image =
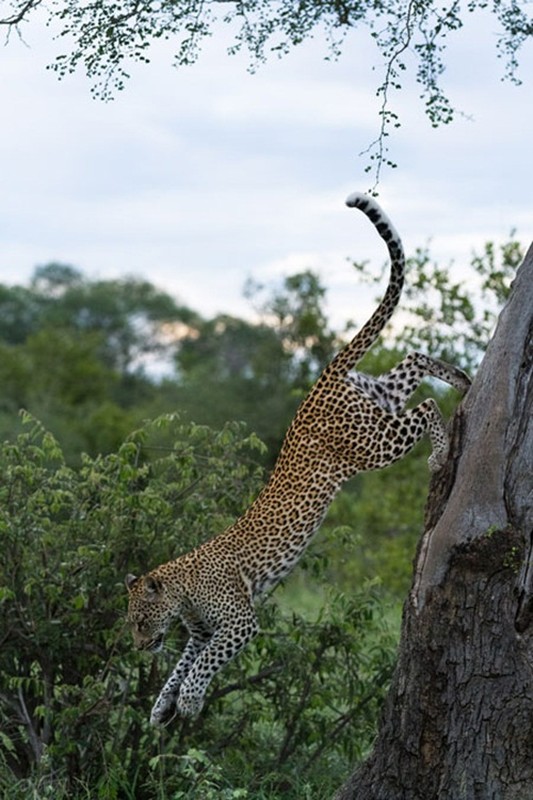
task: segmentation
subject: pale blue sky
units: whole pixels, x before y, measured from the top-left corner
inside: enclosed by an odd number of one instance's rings
[[[170,65],[169,45],[160,45],[148,67],[134,67],[127,89],[108,105],[91,98],[88,81],[81,73],[60,82],[45,67],[55,52],[45,29],[29,26],[23,43],[14,39],[1,52],[0,104],[3,110],[0,136],[1,158],[0,281],[10,283],[27,280],[36,265],[55,260],[73,264],[94,277],[114,277],[128,273],[146,277],[207,316],[218,311],[248,313],[241,286],[249,275],[260,281],[310,267],[318,270],[329,290],[330,315],[339,326],[348,318],[363,321],[373,290],[360,288],[345,259],[373,259],[377,269],[385,260],[385,248],[361,215],[343,208],[346,194],[370,187],[365,158],[357,156],[377,134],[378,56],[365,29],[348,37],[343,56],[336,64],[322,60],[327,46],[316,38],[282,60],[273,59],[252,76],[246,72],[246,57],[227,57],[224,36],[211,40],[197,65],[176,72]],[[523,52],[520,89],[500,80],[504,68],[494,52],[494,21],[475,18],[451,42],[444,82],[453,101],[471,117],[434,131],[423,114],[417,85],[407,79],[405,88],[392,99],[403,125],[389,144],[399,169],[384,171],[379,198],[401,233],[408,252],[432,239],[432,252],[445,263],[454,258],[457,268],[487,239],[504,240],[513,226],[526,245],[533,237],[532,91],[533,55],[530,44]]]

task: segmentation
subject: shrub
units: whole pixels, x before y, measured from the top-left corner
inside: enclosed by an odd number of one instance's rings
[[[79,471],[67,466],[55,439],[27,414],[23,434],[0,449],[0,600],[3,622],[0,653],[0,793],[11,800],[39,798],[211,798],[318,796],[320,785],[339,783],[351,760],[360,756],[371,740],[375,717],[391,670],[393,646],[385,631],[381,607],[371,585],[347,597],[331,595],[318,619],[312,622],[297,614],[282,614],[270,599],[259,608],[264,633],[214,681],[203,714],[196,720],[177,720],[162,732],[148,726],[149,709],[183,643],[159,660],[133,651],[123,622],[127,596],[122,581],[127,571],[142,572],[187,550],[223,529],[252,500],[264,476],[252,458],[262,444],[234,423],[217,432],[194,424],[183,425],[175,416],[162,416],[131,434],[115,454],[83,459]]]

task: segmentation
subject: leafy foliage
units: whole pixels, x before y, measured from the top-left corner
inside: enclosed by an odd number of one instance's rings
[[[143,369],[145,364],[163,355],[167,347],[166,328],[176,324],[187,325],[197,317],[193,312],[177,304],[169,295],[158,290],[148,282],[131,278],[121,280],[91,281],[70,265],[51,263],[36,269],[29,286],[0,286],[0,377],[3,387],[0,403],[0,431],[5,435],[16,428],[16,413],[20,407],[30,410],[46,423],[67,447],[68,463],[78,463],[82,450],[94,454],[116,448],[124,437],[142,418],[131,409],[154,395],[154,384],[146,378]]]
[[[191,547],[220,530],[248,504],[263,475],[252,459],[260,444],[254,436],[243,437],[241,426],[231,425],[218,432],[164,416],[134,432],[114,454],[85,459],[80,470],[68,468],[56,440],[27,414],[25,432],[0,450],[0,599],[4,624],[0,657],[0,789],[3,797],[134,797],[139,800],[157,797],[299,797],[303,778],[311,793],[325,779],[315,766],[319,755],[333,764],[329,779],[338,782],[350,759],[361,755],[371,741],[374,719],[391,671],[393,648],[376,595],[370,586],[346,598],[334,596],[315,622],[296,614],[282,615],[270,600],[261,610],[264,634],[214,683],[206,710],[197,721],[178,720],[161,735],[147,726],[150,705],[176,653],[160,662],[133,652],[124,630],[125,591],[120,577],[128,571],[166,560]]]
[[[247,281],[244,291],[245,296],[252,302],[264,325],[276,331],[290,370],[289,378],[295,386],[307,391],[325,365],[331,358],[339,342],[335,332],[330,329],[322,306],[326,292],[317,275],[310,270],[287,276],[279,289],[270,290],[265,299],[266,287],[251,280]]]
[[[308,271],[286,277],[279,288],[267,292],[265,287],[249,281],[245,287],[245,295],[254,306],[259,321],[251,322],[221,314],[211,320],[201,321],[180,339],[176,355],[179,384],[175,401],[195,420],[217,426],[224,424],[230,418],[242,419],[267,444],[271,461],[277,453],[285,432],[298,404],[334,352],[338,339],[328,326],[322,307],[325,291],[317,276]]]
[[[196,319],[196,315],[186,307],[178,306],[173,298],[165,292],[159,291],[150,282],[134,278],[127,278],[119,280],[88,281],[81,272],[68,265],[50,263],[35,269],[28,295],[40,312],[33,315],[34,329],[49,328],[63,330],[67,328],[79,334],[96,333],[101,337],[101,358],[108,366],[122,373],[130,371],[147,356],[157,356],[165,348],[164,327],[171,323],[189,324]]]
[[[308,271],[289,276],[271,297],[265,297],[264,288],[248,285],[245,293],[257,306],[259,324],[221,314],[206,320],[145,281],[130,278],[112,281],[91,281],[71,266],[53,263],[37,268],[29,286],[0,286],[0,375],[4,389],[0,401],[0,432],[17,431],[16,412],[25,407],[45,423],[61,441],[69,464],[78,464],[81,451],[94,455],[115,449],[130,430],[144,419],[178,408],[189,419],[219,427],[234,419],[245,421],[267,443],[271,457],[275,455],[298,402],[331,354],[337,339],[329,328],[321,307],[324,291],[317,277]],[[177,375],[156,384],[146,371],[163,359],[176,365]]]

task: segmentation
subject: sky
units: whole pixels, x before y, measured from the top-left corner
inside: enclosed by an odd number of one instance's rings
[[[53,261],[72,264],[96,279],[133,275],[146,278],[207,317],[222,311],[248,317],[253,312],[241,293],[247,277],[263,283],[312,267],[328,289],[328,312],[338,329],[348,320],[364,322],[377,290],[362,286],[347,260],[369,260],[378,272],[387,257],[385,247],[361,213],[343,206],[349,192],[369,190],[373,180],[364,172],[369,157],[359,155],[378,133],[380,58],[365,28],[348,36],[338,62],[324,60],[328,47],[318,36],[282,59],[273,58],[254,74],[247,73],[248,56],[229,57],[225,50],[230,41],[226,29],[210,40],[196,65],[176,70],[171,65],[171,46],[159,43],[148,66],[133,66],[126,88],[109,104],[92,98],[89,80],[80,72],[61,81],[46,66],[58,51],[49,31],[36,22],[25,28],[23,42],[14,37],[0,52],[1,162],[0,187],[0,282],[10,284],[27,282],[36,266]],[[486,240],[505,241],[513,227],[526,246],[533,237],[532,79],[533,47],[527,44],[521,56],[521,88],[500,80],[505,70],[495,51],[496,20],[478,15],[450,40],[444,84],[453,103],[464,112],[453,124],[434,130],[423,113],[419,87],[407,76],[403,89],[392,97],[392,109],[399,114],[402,127],[389,138],[390,154],[399,168],[383,172],[378,198],[402,235],[407,254],[429,242],[435,258],[459,272]]]

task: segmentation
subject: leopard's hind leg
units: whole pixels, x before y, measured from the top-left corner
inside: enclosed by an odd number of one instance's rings
[[[432,398],[428,398],[417,406],[397,414],[385,410],[376,405],[374,413],[375,436],[371,447],[367,448],[357,466],[359,470],[373,470],[385,467],[399,460],[410,451],[423,436],[428,432],[432,447],[432,453],[428,460],[429,468],[434,472],[444,465],[448,452],[448,437],[445,423],[437,404]]]
[[[416,442],[427,432],[432,445],[432,453],[428,460],[429,468],[435,472],[444,465],[448,453],[449,445],[446,426],[437,403],[429,398],[412,409],[405,410],[405,404],[424,378],[433,377],[445,381],[463,394],[470,385],[470,379],[463,371],[442,361],[414,351],[389,372],[379,377],[373,377],[360,373],[350,374],[349,381],[358,392],[362,391],[378,405],[381,412],[379,421],[380,445],[375,454],[370,454],[365,469],[378,469],[392,463],[410,451]]]
[[[455,388],[462,394],[466,392],[471,382],[467,374],[458,368],[438,359],[416,352],[411,352],[399,364],[390,371],[378,377],[369,376],[362,373],[356,373],[350,376],[350,381],[372,398],[384,409],[396,414],[401,412],[409,398],[426,377],[435,377],[447,383]]]

